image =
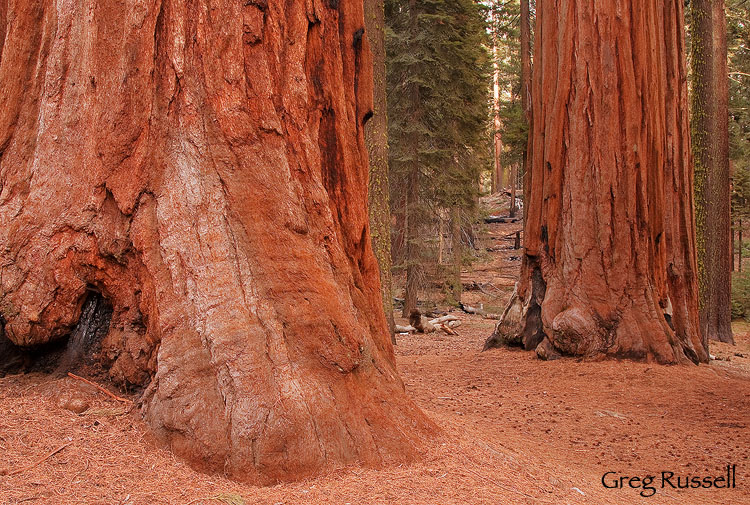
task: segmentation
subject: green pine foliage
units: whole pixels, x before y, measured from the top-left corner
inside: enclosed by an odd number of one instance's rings
[[[402,266],[415,258],[404,258],[403,220],[419,223],[423,238],[418,245],[420,263],[435,263],[440,233],[440,217],[449,214],[448,209],[458,207],[467,222],[476,212],[480,173],[490,164],[489,133],[491,75],[486,10],[479,0],[386,0],[386,37],[391,196],[392,212],[396,219],[394,243],[394,266]],[[413,181],[414,159],[418,164],[419,203],[409,207],[408,217],[404,217],[404,204],[409,185]]]
[[[750,0],[726,0],[727,22],[727,36],[729,76],[729,129],[730,157],[732,169],[732,219],[737,225],[741,219],[746,222],[750,219]],[[733,272],[731,299],[732,317],[750,319],[750,272]],[[736,243],[735,248],[743,247],[743,258],[748,257],[748,248]]]
[[[744,319],[750,321],[750,272],[745,271],[741,272],[732,272],[731,304],[731,313],[732,319]]]

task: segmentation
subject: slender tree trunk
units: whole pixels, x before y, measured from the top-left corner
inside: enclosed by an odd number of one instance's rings
[[[531,110],[530,106],[531,90],[531,46],[530,42],[531,30],[531,26],[529,0],[520,0],[520,40],[521,62],[521,101],[525,119],[531,132]],[[527,175],[529,166],[528,161],[528,151],[524,148],[523,157],[523,199],[525,205],[528,200],[528,179]],[[523,214],[525,221],[526,215],[525,206]]]
[[[730,233],[731,237],[730,242],[730,250],[731,272],[735,272],[736,269],[735,264],[736,259],[735,256],[735,241],[736,223],[731,203],[731,195],[733,192],[733,187],[732,182],[734,178],[735,171],[734,170],[734,162],[730,159],[729,169],[730,185]]]
[[[723,0],[695,0],[691,3],[692,79],[692,133],[695,174],[695,192],[699,279],[699,294],[701,329],[704,338],[728,342],[732,342],[730,297],[731,285],[729,247],[730,233],[730,187],[728,145],[728,97],[726,23]]]
[[[494,163],[492,189],[493,193],[504,190],[504,173],[501,158],[503,147],[501,131],[502,125],[500,114],[500,80],[499,57],[498,39],[495,26],[498,20],[493,10],[492,20],[493,22],[493,33],[492,37],[493,45],[492,51],[493,57],[493,117],[494,133],[493,137],[494,141]]]
[[[391,222],[389,188],[388,142],[385,48],[385,20],[383,0],[364,0],[366,30],[373,57],[373,116],[369,121],[365,129],[365,139],[368,150],[370,164],[368,197],[371,235],[374,252],[379,264],[383,306],[392,341],[395,345],[395,326],[393,312],[393,304],[391,262]]]
[[[516,213],[516,193],[517,179],[518,163],[513,163],[511,167],[510,184],[510,196],[509,217],[515,217]]]
[[[530,137],[530,186],[522,274],[512,301],[485,347],[516,342],[544,357],[554,353],[581,356],[605,355],[670,363],[708,361],[708,352],[701,339],[698,318],[694,223],[692,209],[692,178],[684,61],[683,0],[635,0],[624,10],[614,2],[597,2],[541,0],[537,4],[534,83],[532,87],[533,131]]]
[[[406,197],[406,211],[407,215],[406,228],[406,262],[407,268],[405,292],[405,299],[402,313],[402,317],[409,317],[410,313],[417,308],[418,296],[421,274],[419,234],[418,219],[419,195],[421,135],[415,130],[411,135],[412,160],[407,180]],[[420,91],[418,83],[412,83],[410,95],[412,109],[416,124],[421,116],[421,104]],[[416,36],[419,30],[417,0],[409,0],[409,7],[411,33]]]
[[[65,340],[80,318],[87,293],[94,289],[113,309],[101,356],[113,380],[147,387],[140,401],[144,417],[164,444],[198,468],[261,484],[299,478],[344,464],[380,465],[417,456],[420,439],[432,426],[406,395],[395,371],[395,359],[382,306],[378,266],[371,247],[367,206],[368,168],[363,129],[372,109],[372,66],[362,2],[337,2],[336,10],[307,2],[213,0],[209,3],[172,0],[68,2],[0,0],[1,11],[13,19],[0,43],[0,263],[2,267],[2,311],[5,334],[19,347]]]
[[[444,232],[444,221],[442,211],[438,215],[438,238],[439,242],[438,247],[438,265],[442,265],[443,261],[445,245]]]
[[[418,162],[414,162],[407,179],[405,214],[405,251],[406,273],[405,299],[401,317],[408,317],[411,311],[417,308],[420,271],[421,266],[418,258],[419,254],[417,218],[416,214],[419,196],[419,169]]]
[[[731,224],[731,242],[730,246],[731,256],[731,271],[734,272],[735,270],[735,224],[733,221]]]
[[[461,302],[462,292],[462,281],[461,277],[462,259],[461,232],[461,210],[455,205],[451,211],[451,244],[452,264],[453,270],[452,275],[453,279],[452,284],[452,293],[453,301],[457,303]]]
[[[739,220],[738,237],[739,246],[738,251],[738,271],[741,272],[743,271],[743,224],[742,219]]]

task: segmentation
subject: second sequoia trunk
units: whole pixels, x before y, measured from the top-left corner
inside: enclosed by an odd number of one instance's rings
[[[529,194],[522,273],[514,297],[485,347],[516,343],[547,356],[552,352],[581,356],[605,355],[670,363],[707,361],[708,353],[701,340],[698,316],[692,181],[684,62],[683,9],[681,0],[645,0],[602,2],[542,0],[538,3],[532,99],[534,122],[529,144]]]

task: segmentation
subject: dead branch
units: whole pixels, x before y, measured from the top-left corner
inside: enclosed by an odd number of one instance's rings
[[[7,469],[0,469],[0,476],[6,475],[9,476],[13,476],[24,472],[32,469],[39,465],[72,444],[72,442],[69,442],[59,447],[47,455],[33,463],[25,467],[11,471]]]
[[[484,286],[489,286],[499,292],[499,291],[493,284],[488,282],[484,284],[476,282],[477,281],[472,281],[472,282],[464,285],[465,289],[470,291],[474,290],[479,291],[488,296],[495,298],[499,298],[501,295],[491,293],[486,290]]]
[[[475,475],[504,490],[509,491],[534,500],[538,503],[552,503],[546,500],[541,500],[531,495],[517,489],[513,487],[508,486],[501,483],[496,480],[481,474],[469,468],[465,468],[465,470]]]
[[[112,393],[103,387],[89,380],[82,377],[76,375],[68,371],[67,375],[72,378],[81,381],[94,387],[101,392],[105,394],[111,398],[117,401],[125,403],[132,403],[132,401],[128,399],[120,397]]]
[[[446,324],[436,324],[435,327],[438,328],[447,334],[452,335],[457,335],[457,332],[452,329]]]

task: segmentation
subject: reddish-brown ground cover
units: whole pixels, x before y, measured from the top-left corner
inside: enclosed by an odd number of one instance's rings
[[[596,504],[707,504],[738,505],[750,503],[750,326],[736,325],[738,346],[712,345],[712,354],[730,361],[713,361],[710,365],[669,367],[632,362],[538,361],[533,353],[503,349],[479,353],[495,322],[461,314],[463,323],[456,338],[438,333],[400,337],[396,353],[407,392],[444,431],[419,464],[379,470],[359,468],[336,469],[319,478],[291,484],[260,488],[237,484],[221,476],[199,474],[152,441],[147,426],[133,415],[122,414],[124,407],[79,381],[35,374],[0,378],[0,471],[21,469],[69,442],[63,450],[33,468],[13,476],[0,476],[0,504],[129,504],[134,505],[236,503],[259,504]],[[728,462],[737,464],[737,489],[658,490],[654,498],[640,498],[638,489],[604,489],[600,481],[606,471],[637,477],[671,470],[677,475],[720,475]],[[490,293],[503,274],[479,265],[470,280],[476,280]],[[91,409],[79,416],[59,406],[70,396],[80,396],[91,402]],[[486,259],[505,270],[514,251],[501,248]],[[498,285],[498,300],[483,293],[485,305],[502,304],[507,291]],[[497,235],[509,233],[514,225],[498,225],[489,231]],[[475,291],[466,296],[477,303],[481,297]],[[513,243],[494,239],[498,246]]]

